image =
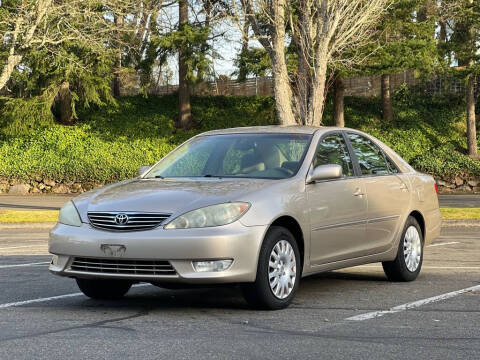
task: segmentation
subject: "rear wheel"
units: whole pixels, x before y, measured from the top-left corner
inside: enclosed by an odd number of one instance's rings
[[[126,280],[94,279],[85,279],[77,278],[76,281],[78,286],[83,294],[93,299],[115,299],[123,297],[129,290],[133,284],[131,282]]]
[[[421,229],[418,223],[414,217],[410,216],[407,219],[402,235],[395,260],[382,263],[384,271],[390,281],[412,281],[416,279],[421,270],[423,259],[423,247],[424,241]]]
[[[301,261],[298,246],[292,234],[286,228],[274,226],[268,231],[261,249],[258,262],[256,280],[254,283],[244,284],[242,288],[244,296],[248,303],[255,308],[275,310],[285,308],[290,304],[294,297],[299,284],[301,273]]]

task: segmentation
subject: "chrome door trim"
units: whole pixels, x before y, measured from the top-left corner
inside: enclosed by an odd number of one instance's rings
[[[380,222],[392,219],[396,219],[400,217],[400,215],[389,215],[391,216],[379,217],[371,219],[368,220],[367,223],[371,223]]]
[[[333,224],[321,226],[322,227],[313,228],[312,231],[317,231],[322,230],[335,228],[352,225],[363,224],[365,224],[369,221],[366,219],[364,220],[360,220],[342,223]]]
[[[389,216],[381,217],[370,219],[360,220],[356,221],[348,222],[333,224],[326,225],[312,229],[312,231],[318,231],[328,229],[336,228],[345,226],[361,224],[366,223],[366,224],[371,223],[379,222],[388,220],[395,219],[400,217],[400,215],[391,215]]]

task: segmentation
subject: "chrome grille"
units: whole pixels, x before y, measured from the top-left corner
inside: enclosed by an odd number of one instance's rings
[[[91,225],[97,228],[113,231],[135,231],[152,229],[160,225],[170,216],[169,214],[132,212],[88,212],[87,214]],[[122,219],[115,219],[120,216]],[[121,223],[123,218],[125,223]]]
[[[93,258],[75,257],[70,267],[70,270],[75,271],[91,273],[117,274],[132,275],[155,276],[161,276],[176,275],[176,271],[172,266],[169,261],[149,260],[133,260],[113,259]]]

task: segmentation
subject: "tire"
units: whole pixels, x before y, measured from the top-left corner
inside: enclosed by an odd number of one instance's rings
[[[383,269],[388,279],[392,281],[406,282],[415,280],[420,273],[423,261],[423,251],[424,241],[422,231],[415,217],[409,216],[405,224],[399,244],[396,258],[392,261],[382,262]],[[409,246],[406,242],[407,237],[412,238],[412,233],[414,237],[416,232],[418,239],[410,242],[410,247],[412,250],[410,259],[417,259],[409,264],[408,260]],[[418,258],[418,251],[420,251],[420,255]]]
[[[299,249],[296,240],[289,230],[283,227],[273,226],[267,232],[260,251],[255,282],[242,285],[243,294],[249,305],[257,309],[276,310],[286,308],[292,301],[298,288],[302,271],[302,267]],[[272,277],[272,284],[277,284],[271,286],[270,278],[274,271],[280,274]],[[276,268],[269,265],[271,259],[276,264]],[[275,258],[273,252],[275,247],[275,254],[280,255]]]
[[[128,292],[132,285],[131,281],[121,280],[115,280],[93,279],[85,279],[77,278],[76,281],[78,286],[83,294],[93,299],[117,299],[122,297]]]

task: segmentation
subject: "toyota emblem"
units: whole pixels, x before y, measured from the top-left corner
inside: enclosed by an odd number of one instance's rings
[[[128,223],[128,215],[124,214],[117,214],[115,217],[115,223],[119,225],[124,225]]]

